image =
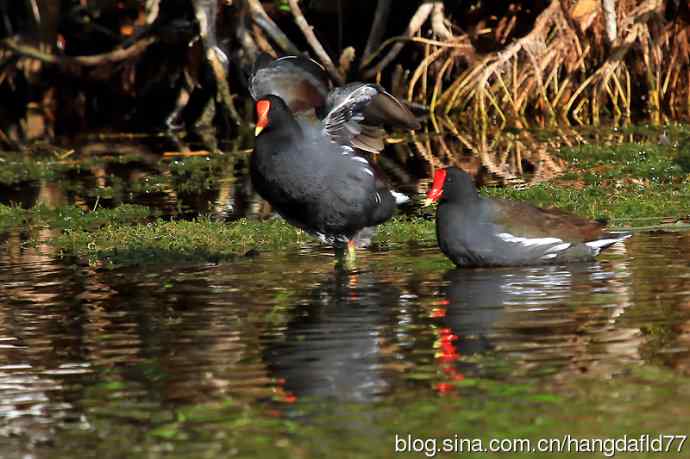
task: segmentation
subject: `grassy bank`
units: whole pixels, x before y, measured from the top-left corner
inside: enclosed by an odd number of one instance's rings
[[[616,145],[594,145],[588,144],[560,150],[557,155],[569,163],[568,172],[550,181],[540,183],[527,189],[505,188],[484,189],[485,194],[494,197],[529,201],[543,207],[558,207],[589,218],[604,218],[615,228],[635,228],[687,221],[690,211],[690,193],[689,166],[690,145],[651,143],[628,143]]]
[[[134,205],[122,205],[112,209],[101,209],[91,212],[82,210],[74,206],[67,206],[56,209],[37,207],[29,210],[0,205],[0,231],[21,227],[31,235],[31,243],[48,242],[60,255],[72,255],[121,264],[220,261],[253,254],[258,251],[296,248],[317,240],[279,219],[271,219],[263,221],[244,219],[228,223],[210,218],[199,218],[189,221],[174,221],[155,218],[147,207]],[[433,221],[416,218],[396,218],[381,227],[374,242],[380,245],[430,239],[434,233]],[[47,239],[38,229],[51,228]]]
[[[73,255],[120,264],[189,262],[229,260],[259,251],[296,248],[315,240],[278,219],[259,221],[244,219],[229,223],[210,218],[199,218],[189,221],[156,218],[152,210],[144,206],[124,204],[112,208],[86,211],[74,206],[64,206],[53,209],[42,206],[25,209],[0,205],[0,233],[20,226],[27,231],[31,242],[47,242],[61,255]],[[509,188],[484,188],[481,192],[487,196],[528,201],[540,206],[562,208],[589,218],[605,218],[614,228],[640,228],[661,225],[685,226],[690,214],[690,182],[688,174],[688,145],[653,142],[610,145],[583,145],[561,150],[558,155],[570,164],[569,172],[552,180],[525,189]],[[374,242],[379,246],[420,241],[434,241],[433,210],[418,209],[415,217],[398,217],[380,227]],[[205,181],[200,171],[193,182]],[[46,169],[41,169],[44,178],[52,174]],[[47,233],[35,231],[46,228],[52,230]]]

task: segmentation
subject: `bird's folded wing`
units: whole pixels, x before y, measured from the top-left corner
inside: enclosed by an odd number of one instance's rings
[[[555,237],[572,242],[583,242],[596,240],[602,236],[605,232],[603,223],[590,220],[573,215],[558,209],[544,209],[535,207],[528,204],[509,201],[493,200],[495,211],[494,222],[502,226],[509,233],[519,237],[536,238]]]

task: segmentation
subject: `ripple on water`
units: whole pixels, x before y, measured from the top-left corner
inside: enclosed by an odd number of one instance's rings
[[[307,413],[337,406],[329,403],[351,403],[372,407],[398,400],[429,400],[461,390],[462,381],[504,381],[549,384],[557,389],[571,378],[584,374],[603,380],[626,375],[632,366],[660,365],[680,375],[690,374],[690,237],[687,233],[638,234],[594,264],[475,270],[454,269],[432,244],[361,252],[355,270],[336,269],[332,252],[311,244],[291,253],[262,253],[256,258],[215,265],[120,268],[109,270],[73,265],[50,257],[0,255],[0,437],[27,438],[32,445],[60,439],[62,429],[93,429],[103,418],[122,426],[145,426],[163,430],[201,414],[179,414],[190,406],[216,406],[212,423],[230,420],[241,425],[242,414],[254,409],[269,419],[291,416],[306,423]],[[365,417],[359,423],[370,428],[374,421]],[[462,393],[472,401],[472,392]]]

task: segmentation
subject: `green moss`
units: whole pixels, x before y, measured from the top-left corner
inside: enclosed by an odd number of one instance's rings
[[[99,209],[95,211],[85,211],[72,205],[51,209],[42,206],[27,210],[0,205],[0,229],[23,224],[30,228],[47,227],[60,231],[45,242],[52,244],[60,254],[87,257],[91,260],[103,260],[118,264],[218,261],[232,259],[253,249],[268,250],[297,248],[316,239],[279,219],[263,221],[244,219],[229,223],[207,218],[200,218],[190,221],[168,221],[161,219],[152,219],[152,212],[147,207],[135,205],[122,205],[112,209]],[[380,226],[373,243],[379,246],[423,240],[433,240],[434,234],[434,220],[395,218]]]
[[[112,209],[100,209],[90,212],[71,206],[54,209],[38,207],[29,211],[0,205],[0,229],[22,224],[32,227],[49,227],[60,231],[48,241],[63,255],[73,255],[123,264],[220,261],[232,259],[253,249],[268,250],[297,248],[315,239],[281,220],[255,221],[245,219],[230,223],[201,218],[191,221],[176,221],[154,220],[149,209],[143,206],[123,205]],[[663,216],[690,216],[690,184],[686,183],[676,186],[653,183],[647,186],[629,185],[611,190],[591,184],[580,190],[551,183],[543,183],[524,190],[509,188],[494,188],[481,190],[488,196],[528,201],[540,206],[562,208],[589,218],[606,218],[616,227],[640,226],[636,219],[645,220],[645,226],[660,221]],[[430,241],[435,239],[435,224],[433,219],[397,217],[380,226],[374,239],[375,246]]]
[[[7,185],[12,185],[33,180],[37,180],[47,174],[48,168],[41,162],[27,160],[17,153],[2,152],[2,157],[0,157],[0,184]]]
[[[120,218],[109,222],[93,217],[84,217],[91,225],[83,220],[51,241],[61,253],[87,257],[93,260],[106,260],[116,264],[192,262],[231,260],[254,249],[271,250],[297,248],[316,239],[279,219],[260,221],[244,219],[235,222],[227,223],[207,218],[201,218],[191,221],[170,221],[158,220],[145,224],[129,225]],[[402,219],[395,219],[380,227],[374,243],[381,245],[429,239],[433,237],[434,227],[433,221],[406,221]],[[92,230],[87,229],[97,222],[106,224]],[[61,218],[71,220],[70,214]]]
[[[152,175],[146,177],[141,180],[129,184],[130,190],[135,193],[158,193],[163,192],[170,187],[169,186],[170,178],[158,175]],[[125,185],[124,183],[121,188],[124,189]]]
[[[645,220],[645,225],[660,223],[667,218],[683,219],[690,215],[690,185],[675,146],[668,143],[627,143],[615,145],[587,144],[561,149],[557,155],[569,162],[570,168],[565,174],[549,182],[541,183],[524,190],[509,188],[496,188],[481,190],[487,196],[528,201],[538,206],[562,208],[585,217],[606,219],[615,226],[639,226],[637,220]]]
[[[163,168],[168,167],[171,174],[172,179],[170,183],[177,192],[190,193],[197,193],[218,188],[221,181],[234,160],[233,156],[227,155],[216,155],[212,156],[184,158],[185,159],[176,159],[162,164]],[[152,177],[152,181],[157,181],[156,177]]]
[[[309,241],[311,237],[280,220],[275,219],[263,222],[246,220],[228,223],[202,218],[191,221],[167,221],[160,219],[151,221],[152,213],[147,207],[135,205],[122,205],[112,209],[100,209],[89,212],[73,206],[67,206],[54,209],[43,207],[26,210],[0,205],[0,230],[23,224],[30,228],[48,227],[57,230],[57,234],[45,242],[53,245],[61,255],[85,256],[92,260],[104,260],[119,264],[186,262],[210,261],[233,258],[255,248],[268,249],[294,247]]]
[[[690,135],[681,141],[678,146],[678,151],[677,155],[675,159],[676,164],[686,173],[690,173]]]
[[[589,183],[598,183],[607,179],[614,179],[623,177],[648,179],[661,182],[668,182],[684,175],[682,168],[673,161],[675,154],[673,147],[668,145],[649,143],[628,143],[616,145],[597,145],[587,144],[574,147],[561,149],[558,155],[580,170],[585,174],[585,181]]]
[[[273,249],[297,246],[308,241],[310,237],[281,221],[273,220],[262,222],[243,219],[232,223],[226,223],[203,218],[192,221],[167,221],[159,220],[146,224],[129,225],[118,223],[108,224],[94,231],[76,231],[66,232],[51,241],[64,254],[86,256],[90,259],[104,260],[121,264],[216,261],[232,259],[253,249]]]
[[[420,217],[407,218],[401,217],[396,217],[389,221],[378,227],[377,232],[373,240],[376,245],[384,245],[417,241],[427,241],[435,238],[435,223],[433,219],[424,219]]]
[[[685,220],[690,214],[690,184],[687,174],[690,162],[687,158],[688,128],[683,125],[665,127],[665,141],[659,143],[660,131],[645,127],[638,131],[615,134],[640,138],[644,141],[610,145],[602,144],[601,138],[609,138],[597,130],[584,135],[598,142],[563,149],[557,154],[571,164],[565,174],[550,181],[521,190],[510,188],[490,188],[481,190],[486,196],[527,201],[542,207],[557,207],[585,217],[607,219],[613,227],[646,227],[672,220]],[[60,232],[49,241],[62,253],[122,263],[193,261],[229,259],[255,248],[262,250],[291,249],[314,239],[279,220],[260,222],[245,220],[225,224],[204,217],[193,221],[173,221],[155,220],[150,210],[141,206],[121,206],[89,212],[71,206],[52,210],[40,207],[28,211],[2,206],[0,210],[0,230],[21,224],[31,227],[42,226],[56,229]],[[153,172],[145,167],[140,178],[131,182],[112,174],[107,177],[107,186],[95,189],[77,180],[84,194],[118,202],[118,197],[131,192],[152,193],[173,189],[179,193],[201,193],[218,188],[223,180],[232,180],[236,156],[219,154],[206,157],[165,158],[158,163]],[[83,161],[49,152],[30,159],[21,153],[7,155],[2,158],[4,168],[0,168],[0,182],[14,184],[28,180],[74,176],[96,165],[103,166],[111,162],[142,163],[138,156],[101,156]],[[380,227],[374,239],[375,246],[435,240],[435,225],[433,218],[397,217]],[[555,134],[544,132],[546,138]]]
[[[128,193],[152,193],[173,190],[178,193],[196,194],[218,189],[222,181],[232,179],[232,169],[236,156],[232,154],[218,154],[201,157],[178,157],[161,159],[158,163],[148,164],[144,158],[136,154],[110,155],[106,154],[81,158],[57,150],[55,151],[26,153],[22,152],[0,152],[0,185],[15,186],[29,182],[49,181],[57,183],[62,190],[88,196],[115,200],[121,202]],[[124,181],[115,172],[128,169],[138,171],[141,175],[135,181]],[[94,187],[92,181],[95,169],[105,172],[105,187]]]
[[[35,224],[43,223],[50,227],[68,232],[90,231],[99,229],[107,225],[129,225],[146,221],[151,215],[151,211],[145,206],[125,204],[112,209],[100,209],[93,211],[85,211],[74,206],[66,206],[55,209],[50,209],[46,207],[36,207],[31,215]]]
[[[615,226],[624,226],[640,219],[647,220],[648,224],[659,223],[668,217],[686,218],[690,213],[690,183],[684,182],[677,184],[663,184],[651,182],[646,185],[628,184],[608,187],[592,184],[580,189],[554,183],[542,183],[523,190],[511,188],[489,188],[481,191],[489,197],[529,201],[537,206],[560,208],[588,218],[596,219],[601,218],[605,219]]]
[[[11,227],[20,225],[24,222],[26,217],[27,211],[18,207],[11,206],[7,206],[0,204],[0,232],[4,231]]]
[[[0,152],[0,184],[7,185],[14,185],[27,182],[44,180],[55,181],[69,180],[69,175],[78,174],[89,171],[94,166],[105,164],[105,159],[101,158],[75,159],[64,156],[65,152],[57,151],[47,154],[27,154],[20,152]]]
[[[151,211],[145,206],[124,204],[113,209],[106,209],[102,208],[94,211],[85,211],[75,206],[66,206],[53,209],[43,206],[39,206],[27,210],[0,204],[0,228],[8,228],[13,226],[24,225],[30,229],[40,227],[46,227],[62,231],[66,233],[93,231],[107,225],[120,225],[125,226],[145,221],[151,217]]]

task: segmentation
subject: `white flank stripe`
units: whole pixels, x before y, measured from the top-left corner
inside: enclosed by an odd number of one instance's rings
[[[368,160],[362,157],[361,157],[356,156],[352,158],[352,160],[360,162],[369,165]]]
[[[500,233],[496,236],[507,242],[516,243],[528,247],[549,245],[563,243],[561,239],[550,237],[552,238],[530,238],[518,237],[508,233]]]
[[[595,249],[599,249],[607,247],[626,238],[627,238],[627,236],[622,238],[617,238],[603,239],[587,242],[586,245],[591,248]]]
[[[406,195],[392,190],[390,192],[394,198],[397,205],[399,205],[407,202],[411,199]]]
[[[549,248],[545,252],[550,253],[556,252],[557,255],[559,251],[560,252],[561,252],[567,249],[571,246],[571,243],[562,243]]]
[[[363,171],[367,173],[371,176],[373,177],[374,175],[374,173],[370,170],[366,168],[362,168]]]
[[[541,259],[551,259],[556,257],[560,254],[558,253],[547,253],[547,254],[542,256]]]

